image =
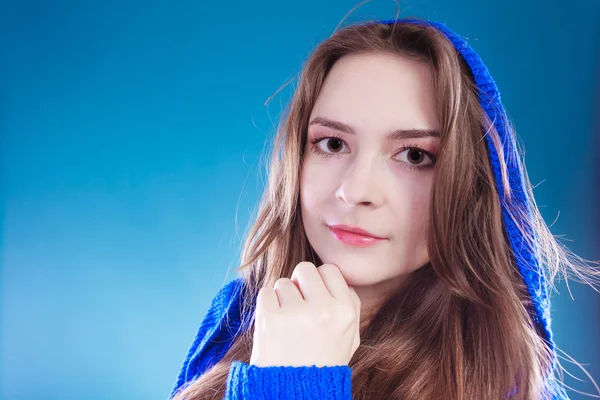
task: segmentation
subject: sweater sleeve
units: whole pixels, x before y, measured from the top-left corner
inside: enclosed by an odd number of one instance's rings
[[[192,381],[203,373],[220,360],[229,349],[233,338],[241,328],[240,319],[240,304],[242,297],[243,281],[239,278],[230,282],[220,289],[213,298],[209,309],[201,322],[194,340],[189,349],[181,367],[175,384],[168,399],[173,397],[179,388]]]
[[[234,361],[231,366],[227,380],[225,400],[267,400],[271,399],[292,400],[352,400],[351,368],[347,366],[307,367],[293,367],[289,366],[277,367],[258,367],[239,361]]]

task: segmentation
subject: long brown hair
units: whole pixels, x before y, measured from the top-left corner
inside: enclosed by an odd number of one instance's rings
[[[353,25],[338,30],[318,46],[303,67],[298,85],[278,127],[272,152],[267,186],[243,249],[240,270],[248,290],[243,315],[253,320],[251,301],[263,285],[272,284],[281,277],[290,277],[294,267],[301,261],[321,262],[305,236],[299,205],[299,181],[309,116],[326,76],[336,61],[347,54],[373,52],[390,53],[428,64],[432,67],[438,115],[441,122],[441,151],[437,159],[433,188],[428,246],[430,262],[416,271],[383,305],[361,334],[361,344],[351,360],[354,399],[504,399],[510,392],[515,400],[544,399],[548,382],[556,383],[554,375],[548,373],[551,367],[551,350],[532,319],[532,304],[514,259],[503,225],[501,205],[489,159],[485,135],[491,136],[499,155],[502,149],[497,133],[480,106],[471,71],[458,52],[442,33],[430,26],[400,21],[393,24],[373,23]],[[570,272],[588,284],[599,276],[553,237],[535,205],[529,181],[525,174],[527,192],[534,211],[530,214],[516,208],[509,212],[533,227],[534,236],[524,231],[527,240],[535,240],[540,252],[540,261],[551,284],[558,274]],[[246,332],[238,336],[225,356],[203,375],[187,385],[177,394],[176,399],[222,399],[226,380],[231,362],[237,360],[249,363],[252,346],[253,324]],[[509,122],[505,121],[508,132],[515,135]]]

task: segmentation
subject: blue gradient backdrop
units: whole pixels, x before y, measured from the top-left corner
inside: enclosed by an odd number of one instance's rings
[[[356,2],[330,1],[270,2],[0,1],[0,105],[2,217],[1,268],[1,398],[8,399],[166,399],[184,357],[213,295],[234,273],[243,234],[264,183],[260,155],[266,138],[270,136],[294,85],[287,86],[266,108],[263,103],[294,75],[315,45],[327,37]],[[598,196],[599,105],[600,1],[514,0],[487,2],[476,0],[418,0],[401,3],[404,16],[414,15],[444,22],[470,40],[490,68],[527,151],[527,164],[542,213],[556,235],[565,235],[566,243],[582,257],[600,259]],[[597,380],[600,376],[600,295],[573,282],[574,302],[562,283],[553,299],[553,325],[558,345],[586,367]],[[380,0],[361,6],[346,22],[395,17],[396,4]],[[592,384],[566,380],[579,390],[593,391]],[[575,366],[564,363],[577,377],[586,378]],[[572,399],[585,398],[571,391]]]

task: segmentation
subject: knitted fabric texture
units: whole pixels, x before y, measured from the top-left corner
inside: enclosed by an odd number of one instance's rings
[[[515,260],[533,304],[533,319],[550,347],[553,356],[552,369],[556,367],[556,355],[551,328],[550,305],[545,274],[539,263],[539,251],[525,241],[515,221],[507,209],[507,202],[530,215],[532,205],[526,193],[523,169],[518,153],[515,137],[508,127],[508,119],[502,104],[499,91],[488,70],[474,50],[460,37],[440,23],[414,19],[401,19],[397,21],[431,26],[443,33],[468,64],[479,92],[478,96],[481,106],[498,133],[502,147],[503,161],[506,165],[511,194],[510,200],[504,199],[505,192],[503,184],[500,159],[489,135],[486,135],[491,164],[495,177],[496,188],[501,200],[504,225]],[[351,400],[351,369],[347,366],[323,367],[274,367],[260,368],[235,360],[231,366],[226,384],[226,400],[240,399],[328,399]],[[191,382],[219,361],[229,349],[236,336],[246,328],[241,325],[241,307],[244,297],[244,282],[242,278],[237,278],[222,287],[212,301],[211,306],[203,320],[185,359],[170,397],[180,388]],[[547,383],[550,398],[556,400],[569,400],[564,390],[553,383]],[[532,227],[525,225],[525,230],[533,236]],[[393,24],[395,20],[379,21],[386,24]]]

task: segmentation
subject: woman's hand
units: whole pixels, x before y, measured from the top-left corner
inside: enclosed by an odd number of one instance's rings
[[[261,288],[257,297],[253,346],[250,363],[259,367],[274,366],[330,366],[347,365],[360,343],[359,327],[360,323],[360,300],[354,289],[348,286],[338,267],[333,264],[324,264],[318,268],[311,262],[301,262],[295,268],[291,278],[281,278],[271,287]]]

